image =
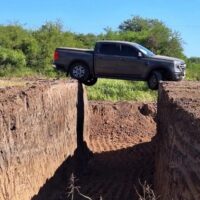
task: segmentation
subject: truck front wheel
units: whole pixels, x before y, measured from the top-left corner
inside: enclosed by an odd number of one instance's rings
[[[88,86],[92,86],[93,85],[97,82],[97,78],[95,77],[91,77],[89,78],[85,81],[83,81],[84,84]]]
[[[85,64],[81,63],[75,63],[71,65],[70,70],[69,72],[71,77],[78,80],[82,81],[86,81],[87,80],[89,76],[89,72],[88,68]]]
[[[162,74],[158,71],[153,71],[150,75],[147,81],[148,85],[149,88],[153,90],[157,90],[159,85],[159,83],[162,79]]]

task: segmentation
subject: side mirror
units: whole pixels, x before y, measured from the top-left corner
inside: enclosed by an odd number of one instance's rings
[[[138,58],[142,58],[143,56],[144,55],[140,52],[138,52]]]

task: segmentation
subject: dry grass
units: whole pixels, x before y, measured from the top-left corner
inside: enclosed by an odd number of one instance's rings
[[[69,181],[68,192],[67,190],[68,195],[68,199],[69,198],[72,200],[74,200],[76,194],[84,198],[85,199],[92,200],[91,198],[85,195],[80,192],[80,186],[77,186],[76,183],[77,179],[75,177],[73,173],[72,173]]]
[[[142,190],[141,195],[135,187],[135,189],[138,196],[138,200],[158,200],[159,198],[158,196],[157,198],[152,188],[151,189],[151,185],[147,184],[146,180],[143,184],[139,181],[140,187],[141,185]]]
[[[27,82],[20,79],[9,79],[11,80],[7,79],[0,79],[0,86],[1,88],[4,87],[21,86],[25,86]]]
[[[83,198],[84,199],[91,200],[93,199],[88,196],[80,192],[80,188],[81,190],[80,186],[78,186],[76,182],[79,180],[77,179],[76,178],[73,173],[72,173],[69,180],[69,185],[67,189],[67,199],[75,200],[74,199],[76,195],[77,195]],[[101,196],[100,195],[100,200],[103,200]]]

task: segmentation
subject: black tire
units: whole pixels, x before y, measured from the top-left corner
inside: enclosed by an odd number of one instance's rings
[[[162,79],[162,74],[158,71],[153,71],[150,75],[147,81],[148,85],[149,88],[153,90],[157,90],[159,86],[159,83]]]
[[[70,66],[70,69],[69,73],[72,78],[82,81],[82,82],[87,80],[89,76],[89,70],[87,66],[83,63],[75,63]]]
[[[97,82],[97,78],[96,77],[92,77],[90,78],[85,81],[83,81],[84,84],[88,86],[92,86],[93,85]]]

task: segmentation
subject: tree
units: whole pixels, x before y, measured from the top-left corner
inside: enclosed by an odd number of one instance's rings
[[[58,21],[56,22],[48,22],[43,25],[42,25],[40,29],[35,31],[33,34],[37,41],[38,42],[40,51],[38,59],[38,65],[39,69],[43,70],[45,68],[51,68],[52,61],[53,57],[53,53],[56,48],[61,46],[76,47],[83,47],[83,43],[82,42],[77,40],[76,35],[77,34],[67,31],[63,31],[63,24]]]
[[[25,30],[21,25],[15,24],[14,25],[0,26],[0,46],[6,49],[14,50],[17,52],[21,52],[20,54],[24,53],[23,54],[25,58],[26,62],[28,66],[33,66],[37,57],[38,51],[39,49],[38,44],[36,40],[32,35],[30,31]]]
[[[139,16],[135,16],[130,19],[126,20],[119,25],[119,30],[122,31],[127,31],[140,32],[146,30],[151,29],[156,25],[162,23],[159,20],[155,19],[145,19]]]
[[[181,38],[179,33],[173,31],[169,28],[162,22],[156,19],[145,19],[138,16],[137,16],[130,19],[126,20],[119,25],[119,29],[120,33],[126,35],[124,34],[125,32],[127,37],[127,35],[131,36],[132,41],[138,42],[143,45],[155,52],[157,54],[162,54],[170,56],[183,57],[183,49],[182,44],[183,42]],[[129,37],[125,39],[129,40]]]

